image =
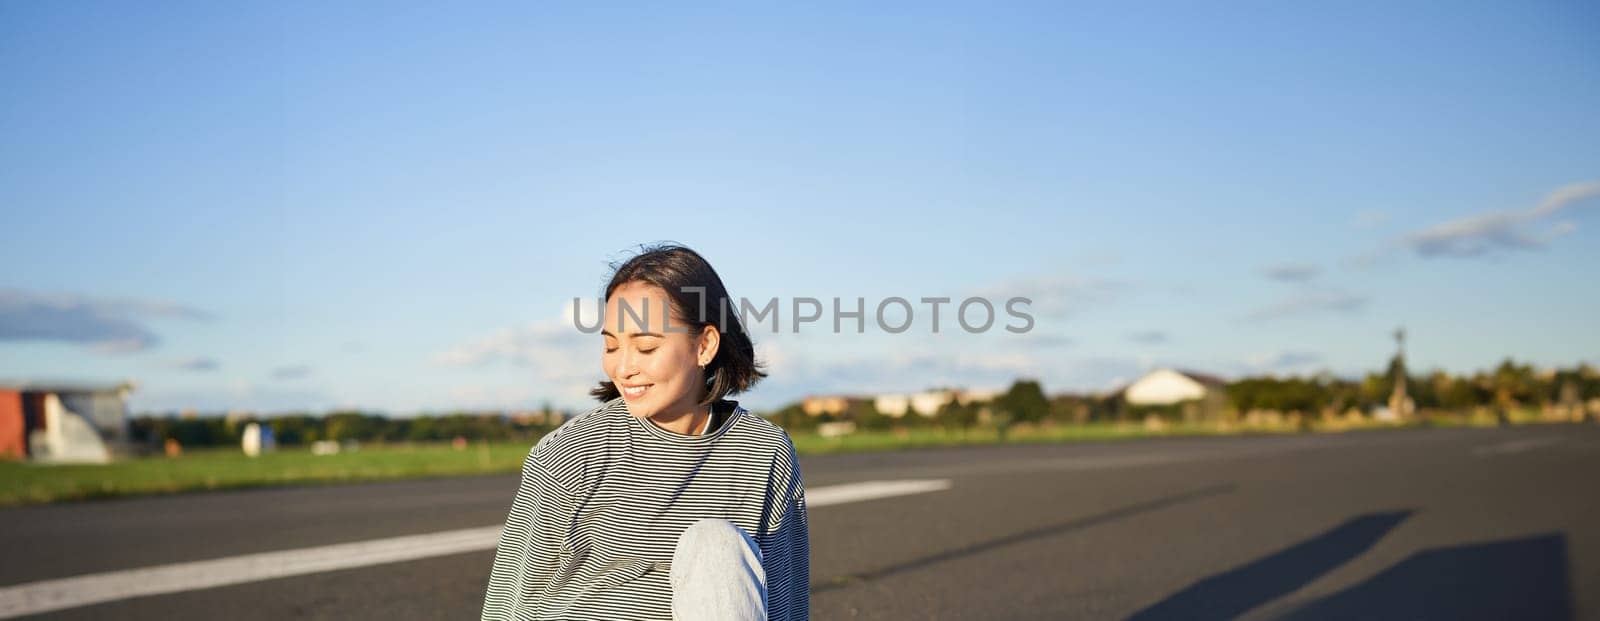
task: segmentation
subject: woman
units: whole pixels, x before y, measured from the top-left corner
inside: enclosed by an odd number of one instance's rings
[[[746,391],[764,376],[755,359],[753,345],[719,276],[699,254],[678,245],[650,248],[617,267],[605,289],[603,368],[608,378],[591,393],[604,403],[570,420],[538,441],[526,458],[519,487],[497,549],[482,614],[482,619],[808,619],[809,543],[804,490],[792,443],[783,430],[724,397]]]

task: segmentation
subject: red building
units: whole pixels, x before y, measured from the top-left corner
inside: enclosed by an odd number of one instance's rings
[[[103,462],[126,449],[129,439],[126,398],[132,388],[132,384],[101,385],[23,382],[19,383],[0,383],[0,459],[22,459],[50,462]]]

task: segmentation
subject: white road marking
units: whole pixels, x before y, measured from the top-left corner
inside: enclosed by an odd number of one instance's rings
[[[875,481],[838,485],[806,490],[806,507],[810,508],[937,491],[948,489],[952,485],[948,479],[931,480]]]
[[[433,557],[495,547],[501,526],[486,527],[245,555],[200,561],[179,563],[35,582],[0,589],[0,618],[9,618],[136,597],[181,592],[312,573]]]
[[[253,554],[100,573],[0,587],[0,619],[23,616],[137,597],[175,593],[314,573],[350,569],[496,548],[502,526],[491,526]],[[871,481],[806,489],[807,509],[811,508],[944,490],[950,488],[950,480]]]
[[[1557,443],[1561,438],[1547,438],[1534,438],[1510,441],[1496,444],[1477,447],[1473,450],[1473,454],[1478,457],[1513,454],[1522,452]]]

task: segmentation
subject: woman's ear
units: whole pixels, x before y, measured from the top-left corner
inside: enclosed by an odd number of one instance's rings
[[[713,325],[706,325],[702,329],[698,339],[697,362],[701,367],[708,366],[715,357],[720,345],[720,332]]]

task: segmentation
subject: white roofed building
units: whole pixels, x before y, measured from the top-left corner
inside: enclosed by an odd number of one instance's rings
[[[1227,415],[1226,380],[1216,376],[1190,371],[1168,368],[1162,368],[1150,372],[1128,385],[1121,391],[1120,396],[1124,404],[1141,411],[1168,411],[1167,415],[1176,416],[1185,421],[1214,420]]]
[[[1216,376],[1167,368],[1163,368],[1150,372],[1136,380],[1123,389],[1123,398],[1131,405],[1169,405],[1189,401],[1203,401],[1214,391],[1221,391],[1227,382]]]

